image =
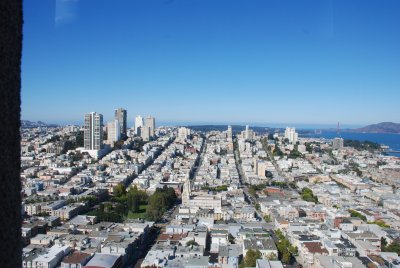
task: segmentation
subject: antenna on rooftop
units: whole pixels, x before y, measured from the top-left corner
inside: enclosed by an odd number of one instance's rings
[[[339,137],[340,135],[340,124],[338,121],[337,126],[337,133]]]

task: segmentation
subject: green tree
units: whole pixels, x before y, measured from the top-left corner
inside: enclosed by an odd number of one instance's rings
[[[291,260],[291,255],[289,251],[285,251],[282,255],[282,263],[289,264]]]
[[[351,217],[357,217],[362,220],[364,221],[368,221],[367,220],[366,216],[352,209],[349,209],[348,212],[350,213]]]
[[[118,185],[114,187],[113,192],[114,196],[119,197],[126,195],[126,189],[124,185],[120,183]]]
[[[191,246],[198,246],[199,245],[194,239],[189,241],[186,243],[187,248],[188,247]]]
[[[264,219],[267,223],[272,222],[271,216],[270,215],[266,215],[265,217],[264,215]]]
[[[76,136],[75,145],[77,147],[83,147],[84,145],[84,131],[78,131]]]
[[[245,257],[244,262],[245,267],[255,267],[256,265],[256,260],[261,258],[261,252],[259,250],[255,250],[249,249],[251,250],[248,250]]]
[[[142,204],[147,204],[148,200],[148,196],[147,196],[146,192],[143,191],[138,189],[136,185],[134,187],[130,187],[127,193],[127,205],[129,210],[135,213],[138,212],[139,212],[141,203]]]
[[[235,244],[235,240],[234,236],[230,233],[228,235],[228,239],[231,244]]]
[[[156,221],[160,219],[166,210],[174,204],[176,199],[176,195],[174,189],[164,186],[164,188],[158,188],[155,193],[151,196],[150,195],[149,200],[146,212],[147,219],[150,220]]]
[[[384,252],[386,248],[387,244],[387,240],[383,237],[381,237],[381,250]]]
[[[268,253],[267,259],[270,260],[276,260],[279,258],[275,255],[277,254],[271,253],[269,255]]]
[[[318,203],[318,198],[315,196],[314,195],[312,190],[306,187],[302,189],[301,194],[302,199],[308,202],[311,202]]]
[[[127,195],[127,201],[128,209],[131,211],[135,213],[139,211],[140,207],[140,199],[139,195],[131,192],[128,192]]]

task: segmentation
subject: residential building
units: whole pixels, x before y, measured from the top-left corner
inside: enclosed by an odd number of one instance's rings
[[[103,147],[103,115],[96,112],[92,112],[90,113],[85,115],[84,124],[84,148],[87,150],[101,150]]]
[[[289,143],[294,144],[298,141],[298,133],[296,133],[295,128],[293,128],[287,127],[285,131],[285,139],[288,139],[289,141]]]
[[[119,125],[119,132],[121,136],[122,137],[126,137],[127,131],[127,112],[126,110],[122,108],[119,108],[115,110],[115,120],[117,120]]]
[[[150,137],[153,137],[155,134],[155,118],[151,116],[147,116],[145,119],[144,126],[145,127],[149,128]]]
[[[115,142],[120,140],[120,124],[118,120],[116,120],[109,122],[107,125],[107,143],[113,145],[114,143]]]
[[[135,117],[135,122],[134,126],[135,130],[135,134],[140,136],[140,130],[143,128],[144,124],[143,117],[139,115]]]

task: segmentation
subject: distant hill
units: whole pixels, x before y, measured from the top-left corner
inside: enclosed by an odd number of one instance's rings
[[[21,120],[21,127],[24,128],[28,128],[45,127],[55,127],[58,125],[52,124],[47,124],[41,121],[33,122],[34,121],[25,120]]]
[[[366,126],[361,128],[351,130],[353,131],[351,132],[355,132],[374,133],[400,133],[400,125],[399,123],[387,122],[381,122],[383,123],[374,124]]]
[[[228,126],[229,125],[189,125],[187,127],[196,131],[226,131]],[[283,128],[267,127],[253,126],[249,126],[249,129],[253,130],[255,132],[260,134],[273,133],[278,132],[282,133],[286,130]],[[244,125],[231,125],[233,134],[238,134],[242,131],[246,129]],[[297,132],[300,134],[308,134],[313,131],[307,130],[298,129]]]
[[[228,125],[191,125],[186,127],[198,131],[226,131],[228,127]],[[261,133],[273,132],[276,130],[271,128],[266,127],[250,126],[249,127],[250,129],[256,132]],[[235,134],[239,133],[244,130],[245,130],[245,126],[239,125],[231,125],[232,129],[232,132]]]

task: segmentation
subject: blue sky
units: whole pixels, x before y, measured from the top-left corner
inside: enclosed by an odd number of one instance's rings
[[[91,111],[101,112],[107,121],[111,119],[115,108],[122,107],[128,109],[128,118],[131,125],[135,115],[154,115],[159,122],[226,123],[323,124],[335,126],[338,121],[345,125],[360,125],[385,121],[399,122],[400,75],[400,0],[374,0],[181,0],[24,0],[24,31],[22,69],[22,119],[52,123],[82,123],[84,114]]]

